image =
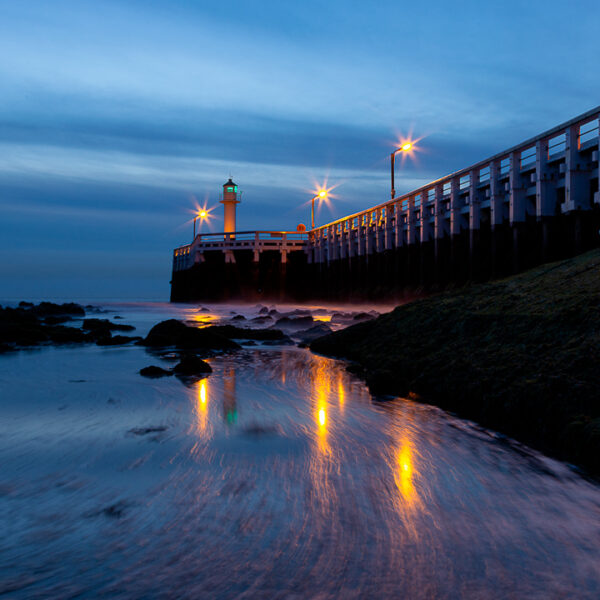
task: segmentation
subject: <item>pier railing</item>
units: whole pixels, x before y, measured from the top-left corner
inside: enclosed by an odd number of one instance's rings
[[[308,242],[308,233],[282,231],[236,231],[235,233],[227,232],[198,234],[192,243],[175,248],[173,258],[173,271],[186,269],[199,262],[204,262],[206,252],[216,251],[225,253],[225,262],[235,262],[234,251],[248,250],[253,252],[253,260],[258,261],[261,252],[272,250],[280,252],[282,256],[282,262],[286,261],[287,253],[292,251],[303,250]]]
[[[436,180],[401,196],[310,230],[307,250],[311,263],[364,255],[459,234],[463,231],[479,229],[482,221],[489,222],[492,228],[506,223],[513,225],[525,221],[530,215],[539,219],[577,210],[589,210],[594,202],[600,204],[598,185],[598,163],[600,106],[590,111],[524,142],[466,168]]]

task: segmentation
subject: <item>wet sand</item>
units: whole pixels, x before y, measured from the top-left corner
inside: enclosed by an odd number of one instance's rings
[[[363,383],[347,372],[342,363],[293,346],[256,346],[209,360],[214,374],[186,385],[174,378],[148,380],[137,373],[148,364],[172,365],[138,347],[43,348],[0,356],[2,415],[0,437],[0,591],[12,598],[178,597],[193,598],[460,598],[597,598],[600,590],[600,488],[565,465],[436,409],[400,398],[383,401],[372,398]],[[165,315],[204,317],[195,308],[140,304],[112,308],[142,334]],[[214,322],[231,308],[208,313]]]

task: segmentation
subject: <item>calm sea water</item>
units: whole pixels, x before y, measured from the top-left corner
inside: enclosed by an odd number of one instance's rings
[[[341,363],[293,346],[258,346],[209,360],[215,372],[208,378],[185,384],[174,378],[148,380],[137,373],[145,365],[170,363],[140,347],[46,348],[0,356],[1,423],[0,440],[0,596],[12,598],[600,598],[600,488],[566,466],[436,409],[400,398],[378,401]],[[251,316],[256,308],[222,307],[211,311],[157,304],[110,305],[143,335],[152,324],[170,315],[205,322],[226,318],[233,309]]]

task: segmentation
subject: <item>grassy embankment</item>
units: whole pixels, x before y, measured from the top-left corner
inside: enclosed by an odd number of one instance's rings
[[[448,292],[401,306],[375,320],[318,339],[310,345],[313,351],[357,361],[373,393],[405,396],[415,394],[421,399],[505,433],[554,455],[587,467],[592,473],[600,474],[600,249],[572,259],[546,265],[507,279]]]

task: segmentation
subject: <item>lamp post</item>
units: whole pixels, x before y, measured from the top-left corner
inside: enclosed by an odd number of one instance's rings
[[[201,219],[201,223],[207,216],[207,212],[206,210],[202,210],[194,217],[193,224],[193,240],[195,240],[196,234],[196,221],[199,217]]]
[[[391,198],[394,199],[395,197],[395,185],[394,181],[395,171],[395,155],[400,152],[409,152],[413,147],[412,142],[406,142],[401,146],[391,153]]]
[[[314,209],[315,205],[315,201],[318,197],[318,199],[323,199],[328,196],[327,195],[327,191],[323,189],[323,190],[319,191],[319,193],[312,198],[311,203],[311,228],[313,229],[315,228]]]

